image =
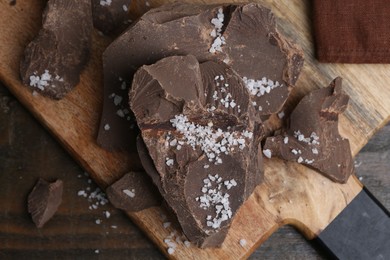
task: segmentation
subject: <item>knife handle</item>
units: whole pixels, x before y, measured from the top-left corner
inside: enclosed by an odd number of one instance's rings
[[[328,251],[330,256],[336,259],[351,259],[355,260],[362,259],[390,259],[390,212],[364,187],[362,190],[340,214],[317,236],[316,240]]]

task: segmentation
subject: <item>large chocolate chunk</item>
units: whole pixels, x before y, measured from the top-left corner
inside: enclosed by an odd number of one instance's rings
[[[161,60],[153,65],[141,67],[135,75],[130,95],[130,105],[136,117],[142,136],[138,143],[140,157],[145,169],[176,216],[185,234],[189,240],[202,247],[217,246],[223,242],[231,221],[238,209],[261,181],[263,171],[260,144],[263,134],[259,126],[260,122],[250,101],[250,96],[240,76],[225,64],[209,61],[199,64],[195,56],[173,56]]]
[[[50,183],[40,178],[29,195],[28,198],[28,211],[31,215],[35,225],[39,228],[43,227],[46,222],[51,219],[57,210],[62,201],[63,186],[63,182],[60,180]]]
[[[290,161],[298,162],[315,169],[334,181],[344,183],[348,180],[349,176],[354,172],[353,162],[350,148],[349,141],[341,136],[338,131],[338,115],[346,109],[348,103],[349,97],[342,92],[342,78],[337,78],[327,87],[313,91],[303,98],[292,113],[289,122],[289,127],[283,134],[273,137],[267,137],[263,153],[269,157],[274,156]]]
[[[116,35],[122,32],[129,24],[131,22],[129,10],[132,0],[92,0],[92,9],[93,23],[94,27],[103,33],[107,35]]]
[[[144,64],[152,64],[164,57],[175,55],[193,55],[201,62],[208,60],[215,60],[224,62],[230,66],[243,78],[253,98],[251,102],[257,112],[258,116],[268,115],[279,111],[287,98],[291,87],[295,84],[303,63],[303,52],[276,31],[274,17],[270,10],[258,4],[216,6],[194,5],[177,3],[162,6],[149,11],[109,46],[104,53],[104,105],[98,138],[98,143],[107,149],[124,148],[124,144],[131,144],[135,135],[128,134],[130,117],[124,114],[126,102],[126,92],[136,70]],[[117,96],[117,102],[113,101]]]
[[[92,24],[91,5],[90,0],[49,0],[46,8],[43,14],[43,26],[38,35],[25,49],[24,56],[21,62],[20,71],[23,83],[32,89],[46,96],[56,99],[61,99],[78,84],[80,74],[88,60],[91,43],[91,35],[93,28]]]
[[[147,181],[148,176],[143,172],[129,172],[120,179],[107,188],[106,193],[111,203],[117,208],[122,209],[126,211],[135,212],[155,206],[161,205],[161,196],[150,187],[151,183]]]

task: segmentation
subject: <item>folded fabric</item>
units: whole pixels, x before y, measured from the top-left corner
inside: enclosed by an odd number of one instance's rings
[[[390,0],[313,0],[313,14],[314,36],[316,51],[316,55],[319,61],[324,62],[355,63],[390,63]]]

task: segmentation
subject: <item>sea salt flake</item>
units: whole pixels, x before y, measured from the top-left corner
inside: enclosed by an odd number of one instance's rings
[[[135,192],[134,188],[131,192],[129,189],[125,189],[121,191],[131,198],[134,198],[135,196]]]
[[[100,5],[103,6],[110,6],[112,2],[112,0],[100,0]]]
[[[263,150],[264,157],[265,155],[267,158],[271,158],[272,157],[272,153],[270,149],[267,149]]]
[[[247,245],[247,241],[244,239],[240,239],[240,241],[239,242],[242,247],[245,247]]]

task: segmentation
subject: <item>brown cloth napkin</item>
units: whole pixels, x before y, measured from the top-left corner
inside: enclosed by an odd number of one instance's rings
[[[313,0],[313,14],[314,34],[316,50],[316,54],[319,61],[324,62],[353,63],[390,63],[390,0]]]

